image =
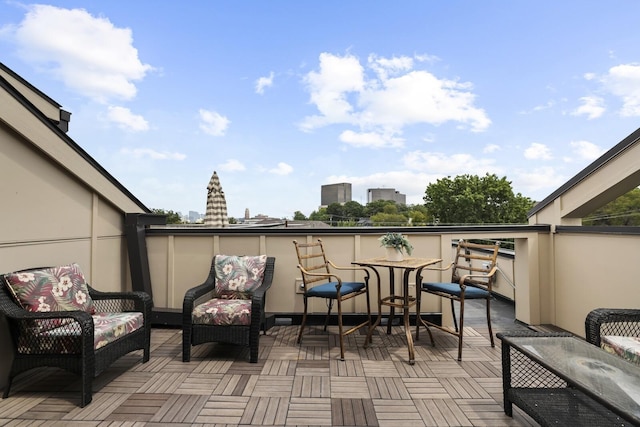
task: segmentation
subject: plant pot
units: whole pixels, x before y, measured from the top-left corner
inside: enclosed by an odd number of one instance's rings
[[[386,260],[389,261],[403,261],[404,258],[403,253],[401,250],[391,247],[386,247],[386,253],[387,251]]]

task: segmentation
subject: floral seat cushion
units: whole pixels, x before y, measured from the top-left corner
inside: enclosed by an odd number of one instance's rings
[[[70,321],[56,328],[41,331],[35,336],[22,334],[18,346],[18,352],[25,354],[75,354],[81,351],[79,338],[81,334],[78,322]],[[94,348],[97,350],[126,335],[143,327],[144,323],[143,313],[137,312],[122,312],[120,313],[97,313],[92,316],[94,325]]]
[[[251,300],[237,299],[212,299],[195,307],[192,313],[193,324],[200,324],[226,326],[237,325],[251,325],[251,308],[252,304]]]
[[[601,336],[601,347],[608,352],[619,356],[633,363],[640,365],[640,337],[614,336]]]

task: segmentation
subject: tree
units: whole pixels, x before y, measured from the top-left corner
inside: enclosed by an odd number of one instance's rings
[[[640,189],[636,188],[608,203],[595,211],[583,219],[583,225],[600,226],[636,226],[640,225]]]
[[[303,221],[307,220],[307,217],[300,211],[295,211],[294,213],[293,220],[299,221]]]
[[[468,174],[458,176],[453,179],[449,177],[438,180],[427,187],[424,199],[427,212],[437,221],[442,224],[489,224],[512,223],[526,223],[528,210],[533,206],[534,202],[530,199],[519,194],[514,194],[510,182],[505,177],[499,178],[494,174],[487,174],[483,177]]]
[[[167,220],[167,224],[179,224],[183,223],[183,221],[179,213],[171,210],[167,210],[155,208],[151,210],[155,214],[164,215],[167,217],[166,222]]]

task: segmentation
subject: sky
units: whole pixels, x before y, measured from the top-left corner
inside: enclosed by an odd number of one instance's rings
[[[352,183],[352,199],[365,205],[369,188],[393,188],[406,196],[407,204],[422,204],[427,186],[446,176],[494,174],[511,182],[514,192],[540,201],[640,126],[640,32],[636,31],[640,2],[634,0],[400,1],[325,0],[321,1],[268,0],[112,1],[54,1],[39,3],[0,0],[0,61],[72,113],[68,135],[148,208],[205,213],[208,181],[216,170],[226,197],[229,216],[241,218],[246,213],[291,219],[297,210],[307,216],[319,208],[322,184]]]

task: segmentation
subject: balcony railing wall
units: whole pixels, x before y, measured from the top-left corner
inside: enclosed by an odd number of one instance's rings
[[[154,303],[158,307],[180,309],[184,293],[191,287],[204,281],[208,274],[213,256],[218,253],[245,255],[266,254],[277,257],[274,281],[267,300],[267,311],[283,316],[302,312],[302,296],[298,291],[301,282],[292,240],[310,242],[321,237],[332,260],[339,265],[349,265],[353,260],[385,256],[378,239],[388,228],[360,228],[304,229],[296,228],[274,229],[234,229],[172,228],[168,226],[148,228],[146,238]],[[452,242],[462,239],[516,240],[515,250],[505,250],[499,261],[500,271],[495,291],[510,299],[522,300],[522,310],[517,309],[517,318],[526,323],[540,323],[540,299],[530,300],[529,293],[540,294],[541,277],[546,284],[549,279],[539,271],[549,271],[549,258],[538,255],[546,250],[540,248],[540,243],[548,240],[549,226],[486,226],[482,227],[421,227],[393,228],[408,236],[414,248],[413,256],[443,259],[443,265],[447,265],[453,257]],[[448,304],[442,307],[438,299],[427,297],[423,312],[443,313],[443,324],[451,321]],[[345,311],[352,313],[363,313],[366,308],[364,299],[351,300]],[[445,280],[449,274],[426,270],[423,274],[423,280]],[[312,301],[310,310],[315,313],[323,313],[327,311],[324,301]],[[387,271],[381,271],[382,293],[388,288],[389,279]],[[372,303],[378,296],[373,282]],[[411,292],[415,293],[415,281],[412,276]],[[351,275],[346,279],[360,279],[363,277]],[[401,283],[401,277],[396,277],[396,283]]]

